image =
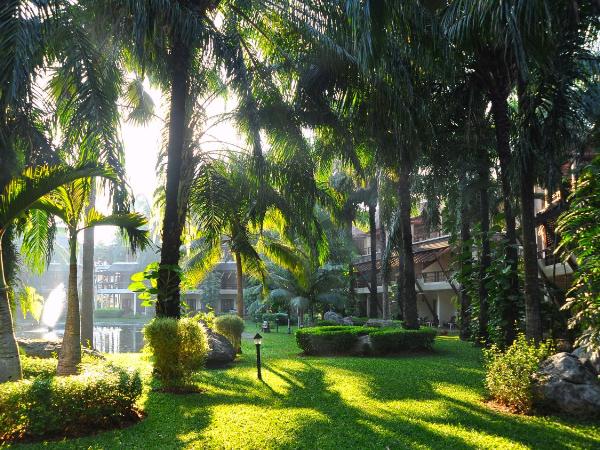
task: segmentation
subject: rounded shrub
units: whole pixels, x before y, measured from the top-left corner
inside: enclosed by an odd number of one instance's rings
[[[244,321],[239,316],[231,314],[217,316],[214,321],[215,331],[224,336],[229,340],[238,353],[241,348],[241,343],[242,333],[244,329]]]
[[[399,328],[386,328],[369,333],[371,348],[374,354],[387,354],[400,353],[405,351],[428,350],[432,348],[435,337],[437,333],[433,328],[421,328],[417,330],[411,330]]]
[[[202,368],[210,349],[205,328],[193,318],[176,319],[170,318],[155,318],[144,327],[144,334],[147,350],[151,355],[156,375],[166,387],[181,384],[194,371]]]
[[[87,431],[92,432],[118,425],[135,417],[135,404],[142,392],[142,383],[138,372],[128,371],[99,361],[93,364],[83,366],[81,375],[62,377],[39,377],[32,380],[22,380],[0,384],[0,441],[24,438],[42,438],[81,433]]]
[[[548,341],[537,345],[532,341],[528,341],[524,335],[520,334],[514,342],[504,351],[495,345],[484,351],[484,357],[486,372],[485,385],[490,398],[516,412],[525,413],[531,412],[533,396],[532,392],[533,376],[537,371],[542,360],[546,359],[552,353],[552,343]]]

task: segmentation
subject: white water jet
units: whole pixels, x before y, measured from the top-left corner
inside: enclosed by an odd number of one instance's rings
[[[45,301],[41,317],[40,323],[50,330],[54,329],[64,309],[66,297],[65,287],[63,283],[59,283],[50,293]]]

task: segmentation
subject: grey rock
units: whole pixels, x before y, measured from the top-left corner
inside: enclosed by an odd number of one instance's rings
[[[582,347],[579,347],[572,352],[572,353],[580,359],[583,364],[592,369],[593,369],[596,375],[600,375],[600,351],[591,351],[586,349]]]
[[[42,358],[50,358],[58,356],[62,345],[62,341],[35,339],[17,338],[17,342],[21,352],[28,356]],[[84,347],[82,349],[82,353],[102,359],[105,357],[99,352],[93,349],[89,349]]]
[[[539,371],[534,375],[533,393],[534,405],[538,410],[550,410],[577,416],[595,416],[600,415],[600,385],[595,374],[583,364],[577,356],[570,353],[562,352],[554,355],[541,363]]]
[[[398,327],[401,325],[398,323],[396,323],[391,320],[377,319],[370,319],[365,323],[365,327]]]
[[[215,332],[207,327],[205,327],[207,333],[208,343],[210,350],[207,357],[206,366],[212,368],[225,366],[233,361],[236,356],[236,352],[233,346],[225,336]]]
[[[335,322],[341,325],[345,325],[343,316],[335,312],[331,311],[326,311],[323,316],[324,320]]]
[[[351,317],[345,317],[341,320],[343,320],[343,323],[341,324],[346,325],[353,326],[354,324]]]

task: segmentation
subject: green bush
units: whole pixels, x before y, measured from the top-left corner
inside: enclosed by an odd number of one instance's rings
[[[385,328],[369,333],[371,346],[373,353],[378,354],[384,354],[399,353],[404,351],[427,350],[431,350],[436,335],[436,331],[430,328],[423,328],[416,330],[410,330],[399,328]]]
[[[485,385],[489,394],[490,398],[516,412],[525,413],[530,412],[532,405],[532,386],[534,373],[538,370],[540,362],[549,356],[553,350],[550,341],[536,345],[526,339],[521,333],[509,348],[504,352],[495,345],[484,351],[484,357],[486,372]]]
[[[105,363],[84,366],[82,374],[68,377],[40,377],[33,380],[23,380],[0,384],[0,441],[19,438],[31,438],[50,437],[65,434],[76,433],[82,430],[95,430],[115,426],[132,417],[135,403],[142,393],[142,383],[138,372],[130,372]]]
[[[358,317],[352,316],[351,319],[354,325],[361,326],[365,325],[369,318],[365,317]]]
[[[46,377],[52,376],[56,374],[58,360],[55,358],[41,358],[37,357],[21,356],[21,363],[24,378],[33,378],[41,376]]]
[[[368,334],[375,329],[355,326],[342,326],[339,325],[335,326],[313,327],[300,329],[296,331],[296,340],[299,347],[308,355],[342,354],[351,352],[353,348],[356,344],[359,336]]]
[[[125,312],[124,310],[117,308],[102,308],[100,309],[95,309],[94,314],[95,318],[119,318],[123,316]]]
[[[194,371],[202,368],[209,351],[209,347],[205,328],[192,318],[185,318],[178,320],[170,318],[155,318],[144,327],[144,336],[146,341],[147,351],[151,354],[156,375],[160,379],[164,386],[173,386],[181,384]]]
[[[203,321],[204,323],[209,329],[214,330],[214,321],[216,317],[215,312],[211,310],[207,312],[198,312],[194,317],[194,319]]]
[[[339,323],[335,322],[336,321],[324,320],[317,320],[315,326],[319,327],[328,326],[328,327],[333,326],[339,326]]]
[[[214,322],[216,332],[226,337],[231,343],[238,353],[241,348],[241,339],[244,328],[244,321],[239,316],[231,314],[217,316]]]

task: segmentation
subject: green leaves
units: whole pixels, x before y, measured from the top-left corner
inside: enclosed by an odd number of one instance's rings
[[[161,265],[156,261],[147,265],[144,271],[136,273],[131,276],[132,283],[128,287],[129,290],[138,294],[138,298],[143,300],[142,305],[146,307],[153,306],[156,301],[156,297],[160,292],[158,286],[158,280],[162,271],[166,271],[168,278],[175,276],[180,278],[183,270],[177,265],[171,265],[167,264]],[[165,283],[166,289],[169,289],[170,283]],[[170,291],[166,291],[165,297],[169,295]]]

